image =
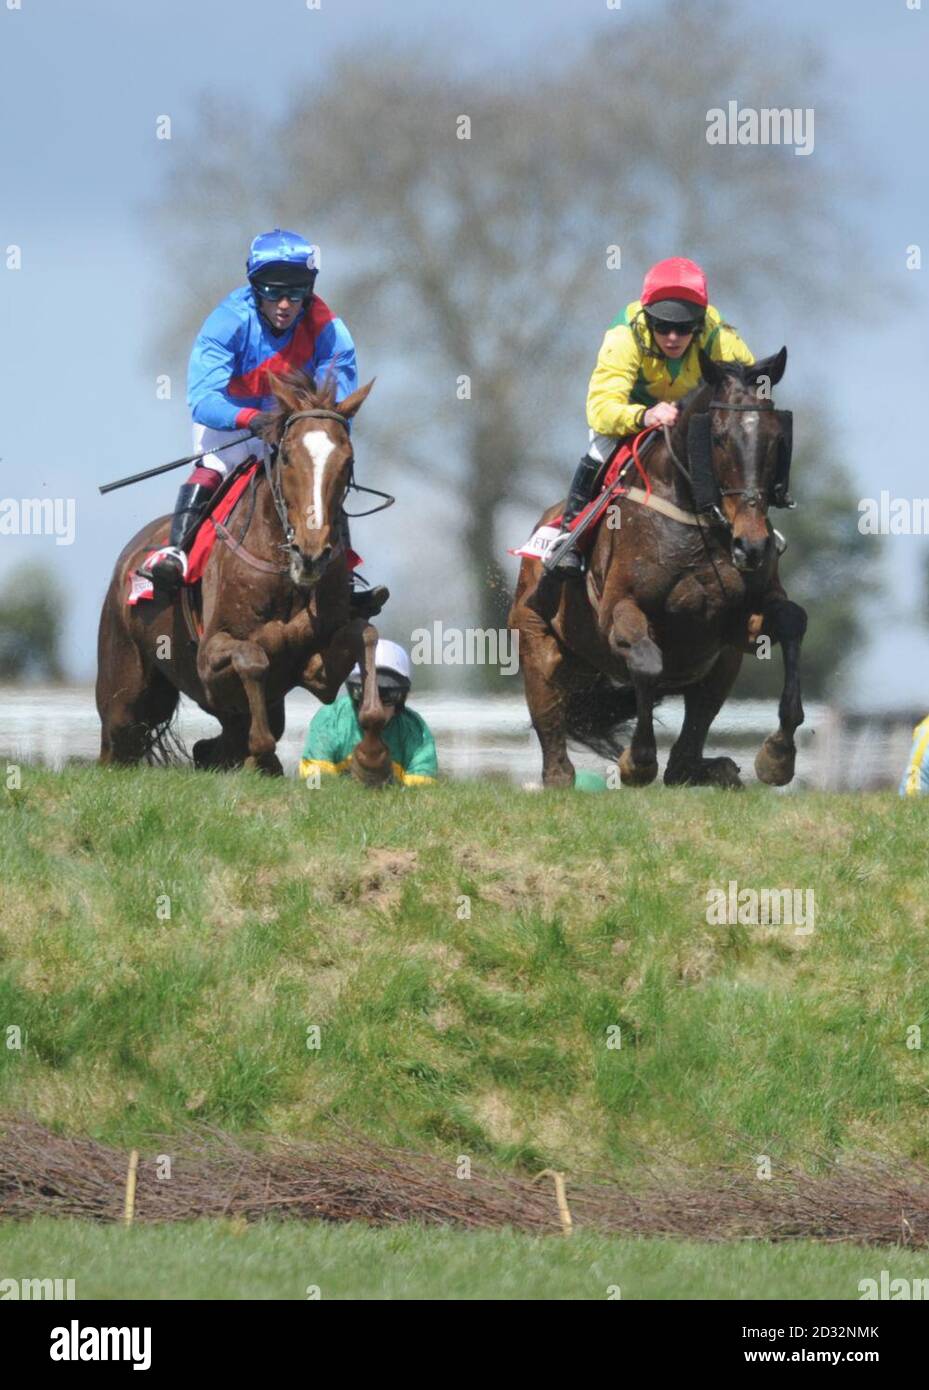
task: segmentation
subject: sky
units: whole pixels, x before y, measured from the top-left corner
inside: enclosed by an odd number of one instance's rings
[[[455,71],[490,68],[553,64],[593,34],[645,9],[656,15],[656,42],[660,42],[663,5],[625,0],[618,9],[601,0],[469,0],[468,5],[368,0],[266,0],[261,5],[232,0],[163,0],[148,6],[119,0],[0,0],[0,314],[0,497],[74,497],[77,521],[74,545],[56,545],[54,537],[0,536],[0,578],[25,558],[54,566],[69,594],[65,660],[76,679],[93,678],[98,609],[118,550],[139,525],[170,506],[183,473],[100,498],[98,484],[187,453],[189,429],[181,363],[170,401],[156,399],[151,362],[165,296],[163,251],[146,221],[145,205],[157,199],[172,160],[182,158],[204,93],[241,94],[261,111],[273,114],[347,48],[379,38],[439,41]],[[885,485],[896,496],[919,498],[926,490],[923,367],[929,312],[925,270],[905,269],[906,246],[929,250],[929,213],[924,144],[929,112],[925,75],[929,53],[929,5],[912,0],[799,0],[746,0],[742,8],[820,44],[826,56],[821,92],[840,97],[862,165],[878,175],[867,192],[869,241],[892,301],[838,331],[784,322],[766,324],[765,341],[791,343],[791,370],[822,381],[838,447],[863,498]],[[856,707],[929,706],[929,631],[921,611],[921,570],[929,538],[897,535],[884,545],[885,601],[845,697]],[[403,577],[402,524],[361,522],[362,548],[376,555],[376,579]],[[641,267],[633,267],[617,293],[618,307],[637,295]],[[155,140],[155,121],[171,116],[173,140]],[[10,268],[7,247],[22,248],[22,268]],[[731,308],[735,322],[752,323],[748,305]],[[338,302],[337,258],[326,300]],[[846,266],[850,294],[863,267]],[[230,287],[241,282],[241,265],[229,267]],[[363,356],[364,324],[351,324]],[[596,81],[591,75],[591,114],[596,117]]]

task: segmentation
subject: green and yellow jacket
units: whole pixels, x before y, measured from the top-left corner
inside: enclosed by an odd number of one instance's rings
[[[661,353],[652,336],[639,300],[629,304],[625,312],[606,332],[588,388],[587,417],[589,427],[598,434],[623,437],[642,430],[645,411],[657,402],[677,402],[701,382],[698,352],[701,347],[714,361],[733,361],[750,365],[755,357],[733,328],[723,322],[719,313],[713,306],[707,306],[704,329],[694,336],[685,354],[677,360],[668,359]]]
[[[330,705],[320,707],[309,726],[299,770],[300,777],[306,778],[315,770],[324,775],[335,775],[348,771],[353,750],[363,736],[353,701],[346,693]],[[381,736],[390,753],[395,780],[402,785],[419,785],[434,782],[438,776],[436,749],[432,734],[422,717],[411,709],[405,707],[396,711],[386,726]]]

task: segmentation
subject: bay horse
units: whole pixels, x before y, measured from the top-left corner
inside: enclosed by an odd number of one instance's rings
[[[142,528],[120,553],[102,609],[98,641],[97,707],[102,725],[100,763],[123,765],[164,756],[181,692],[220,722],[222,733],[194,744],[193,759],[196,768],[244,768],[282,775],[275,747],[284,730],[284,696],[298,686],[330,704],[356,661],[362,666],[364,685],[359,717],[364,736],[353,754],[352,775],[374,786],[391,780],[390,755],[379,737],[388,718],[378,695],[374,657],[378,633],[367,619],[351,616],[348,558],[339,542],[338,514],[351,476],[353,454],[348,425],[370,393],[372,381],[336,405],[331,385],[318,390],[304,373],[269,378],[269,389],[279,403],[266,422],[262,438],[275,452],[238,499],[212,549],[201,579],[202,628],[197,633],[184,589],[126,605],[130,579],[147,553],[165,542],[170,517],[162,517]]]
[[[759,780],[777,786],[791,782],[795,768],[795,730],[803,721],[799,668],[800,649],[807,622],[806,612],[787,597],[778,576],[778,557],[767,515],[769,504],[790,505],[785,483],[789,464],[789,413],[775,411],[768,389],[783,377],[788,351],[782,351],[751,366],[714,362],[700,351],[703,381],[682,403],[677,423],[647,452],[647,472],[653,495],[648,504],[619,495],[611,525],[600,524],[590,553],[586,583],[559,583],[543,573],[540,559],[523,558],[508,626],[517,632],[528,707],[543,753],[543,786],[572,786],[575,772],[567,752],[568,738],[618,759],[621,782],[637,787],[654,781],[658,770],[653,719],[654,705],[667,693],[682,693],[686,716],[664,773],[664,784],[742,786],[734,760],[703,757],[708,730],[733,686],[746,651],[757,653],[759,636],[781,645],[784,669],[778,729],[764,740],[754,762]],[[617,738],[619,726],[636,717],[629,747],[623,750]],[[539,521],[543,525],[562,510],[553,506]]]

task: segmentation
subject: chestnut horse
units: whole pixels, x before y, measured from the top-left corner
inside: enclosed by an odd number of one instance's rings
[[[130,578],[147,553],[165,541],[169,518],[163,517],[140,530],[119,555],[100,618],[96,702],[102,725],[101,763],[149,762],[164,754],[181,692],[221,722],[222,733],[193,746],[194,765],[200,768],[247,768],[280,775],[282,770],[274,748],[284,729],[284,696],[298,686],[331,703],[356,660],[366,676],[359,718],[365,735],[353,754],[352,773],[372,786],[391,780],[390,755],[379,737],[387,718],[378,694],[373,656],[378,632],[367,620],[350,614],[350,573],[339,538],[338,515],[351,475],[353,455],[348,425],[369,394],[371,382],[336,405],[331,387],[317,390],[309,378],[299,373],[269,381],[278,405],[264,429],[265,442],[277,451],[236,503],[226,523],[225,543],[215,542],[201,580],[202,631],[195,637],[183,590],[126,605]]]
[[[572,785],[575,771],[566,751],[568,738],[619,758],[620,778],[625,785],[649,784],[658,774],[653,708],[665,693],[683,693],[686,715],[663,777],[666,784],[742,786],[733,759],[702,756],[709,727],[729,694],[746,651],[756,652],[760,636],[781,645],[785,672],[777,732],[766,738],[754,762],[758,778],[772,785],[784,785],[794,778],[796,728],[803,722],[798,658],[807,613],[788,598],[778,578],[778,557],[767,515],[769,505],[790,505],[786,485],[789,456],[788,414],[776,411],[767,388],[782,379],[787,349],[752,366],[716,363],[700,352],[703,381],[683,402],[677,423],[646,454],[653,499],[618,497],[611,525],[601,524],[591,551],[586,584],[551,581],[536,558],[523,558],[509,626],[518,632],[527,703],[543,752],[543,781],[546,788]],[[636,716],[630,747],[622,751],[616,737],[619,726]],[[544,524],[561,509],[552,507],[541,520]],[[701,427],[703,465],[697,458]]]

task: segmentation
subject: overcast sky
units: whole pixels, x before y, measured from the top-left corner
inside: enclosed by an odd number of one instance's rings
[[[187,452],[189,432],[182,380],[170,401],[156,401],[150,361],[164,295],[164,262],[141,213],[145,202],[158,196],[168,162],[183,155],[183,142],[203,92],[220,91],[275,114],[343,49],[378,37],[438,40],[454,67],[507,69],[535,62],[555,63],[572,46],[645,10],[656,14],[656,43],[661,41],[660,4],[624,0],[618,11],[601,0],[473,0],[457,6],[414,0],[324,0],[313,10],[302,0],[268,0],[260,5],[231,0],[163,0],[146,6],[118,0],[20,0],[0,0],[0,249],[22,247],[22,270],[0,269],[4,333],[0,347],[0,497],[75,497],[79,529],[73,546],[56,546],[53,537],[0,537],[0,578],[23,558],[39,558],[58,568],[70,594],[67,665],[81,679],[93,676],[98,608],[118,549],[141,522],[171,506],[180,474],[101,499],[96,485]],[[924,403],[929,270],[907,271],[906,246],[929,248],[925,139],[929,124],[926,73],[929,56],[929,7],[909,9],[905,0],[746,0],[742,8],[818,42],[828,57],[821,95],[842,97],[864,167],[880,175],[870,196],[870,241],[892,293],[884,311],[838,334],[814,324],[773,323],[761,346],[790,342],[791,372],[818,381],[862,498],[886,486],[895,497],[926,494]],[[919,574],[928,539],[903,535],[886,544],[885,575],[890,598],[849,696],[857,704],[929,706],[929,633],[919,613]],[[390,523],[369,521],[363,533],[364,549],[376,553],[376,578],[390,581],[397,555]],[[616,312],[638,293],[643,266],[619,273]],[[364,374],[379,367],[364,355],[364,323],[352,323]],[[165,113],[172,118],[174,141],[155,140],[155,120]],[[754,324],[749,306],[726,305],[734,323]],[[863,267],[847,265],[850,296]],[[230,289],[243,278],[240,263],[229,266]],[[596,119],[596,74],[591,73],[591,119]],[[329,283],[324,298],[338,305],[338,284]]]

